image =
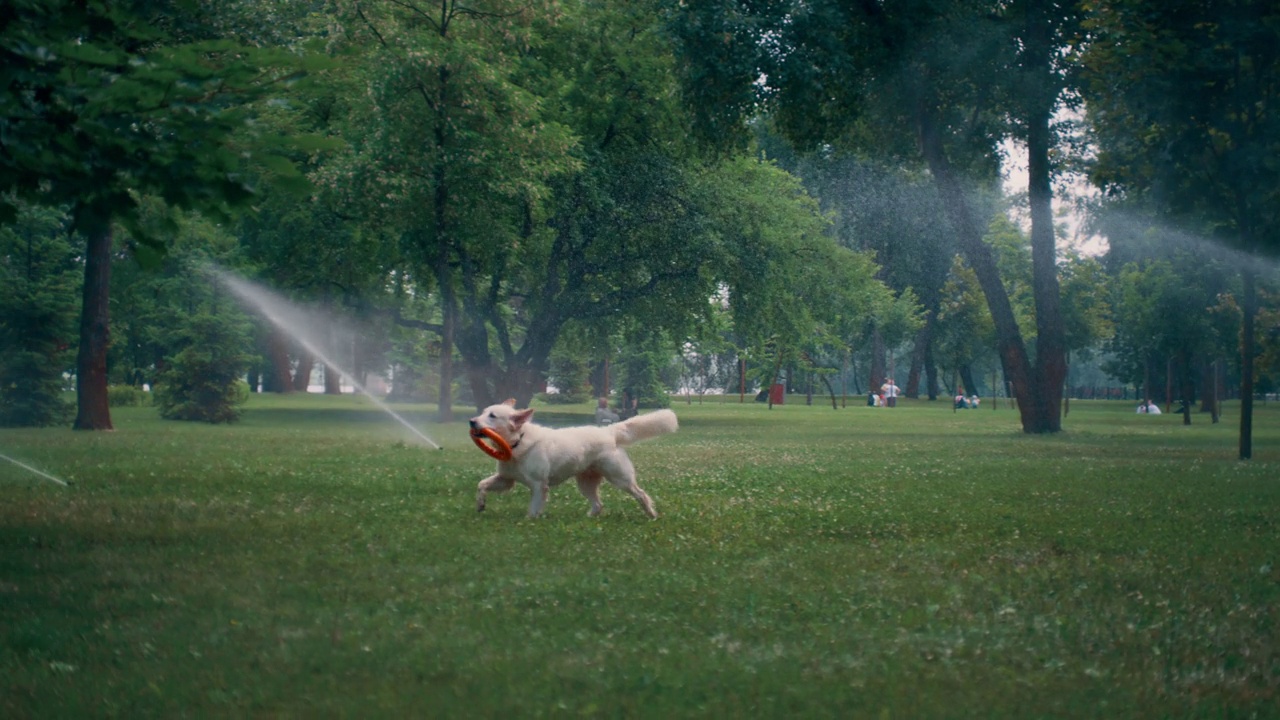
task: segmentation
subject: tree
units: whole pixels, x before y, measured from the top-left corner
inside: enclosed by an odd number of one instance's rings
[[[958,1],[954,2],[854,3],[821,2],[756,4],[684,3],[673,14],[673,30],[682,41],[686,60],[685,85],[699,113],[699,126],[708,137],[741,135],[741,121],[765,108],[786,135],[804,144],[835,143],[845,146],[875,146],[904,155],[916,147],[937,186],[958,246],[975,271],[995,323],[1002,362],[1018,396],[1024,432],[1036,433],[1060,430],[1059,408],[1065,365],[1052,225],[1050,148],[1055,144],[1051,117],[1066,84],[1059,51],[1075,17],[1066,7],[1040,0],[1005,3]],[[968,182],[992,183],[998,163],[997,141],[1006,136],[1024,138],[1031,156],[1030,202],[1039,342],[1033,365],[990,251],[983,241],[985,218]]]
[[[888,322],[895,314],[904,316],[893,293],[878,277],[879,271],[870,253],[855,252],[834,242],[828,221],[798,179],[769,162],[737,157],[724,163],[706,187],[708,195],[702,202],[708,213],[708,221],[718,240],[717,256],[713,261],[732,317],[734,332],[745,350],[769,368],[761,383],[766,387],[775,382],[780,368],[799,359],[804,351],[815,351],[822,344],[846,348],[870,318]]]
[[[0,95],[0,212],[13,216],[11,195],[44,205],[69,207],[73,228],[85,238],[83,297],[76,373],[78,406],[75,429],[110,429],[106,358],[110,339],[108,302],[114,222],[121,222],[154,251],[161,243],[141,232],[137,220],[139,195],[154,193],[170,205],[218,213],[253,196],[239,175],[245,154],[269,160],[280,141],[246,132],[247,105],[290,72],[270,69],[295,65],[298,56],[272,48],[255,48],[219,38],[217,25],[182,2],[81,3],[68,0],[13,0],[0,17],[0,61],[9,80]],[[227,145],[234,135],[239,146]]]
[[[429,296],[440,309],[439,327],[429,327],[442,338],[441,392],[450,389],[454,348],[462,362],[474,402],[481,406],[509,396],[525,403],[545,378],[558,336],[573,323],[597,338],[615,335],[621,320],[638,317],[672,337],[685,336],[715,290],[717,240],[708,230],[700,193],[721,168],[700,162],[684,130],[686,116],[675,97],[669,46],[646,3],[564,4],[562,13],[533,13],[526,4],[481,4],[447,16],[449,36],[439,34],[443,24],[379,5],[358,6],[380,50],[369,58],[376,103],[368,115],[369,141],[359,142],[355,176],[370,175],[366,196],[380,199],[372,213],[394,220],[409,243],[418,296]]]
[[[71,408],[63,398],[64,374],[69,368],[74,334],[75,299],[78,270],[73,242],[67,232],[68,218],[56,209],[19,205],[13,224],[0,226],[0,426],[42,426],[59,424],[69,419]]]
[[[528,3],[498,0],[465,5],[446,0],[414,2],[342,3],[339,17],[347,45],[371,47],[364,61],[372,100],[353,124],[357,154],[348,175],[330,175],[344,180],[359,173],[378,202],[372,210],[393,217],[412,248],[413,258],[432,280],[441,310],[439,414],[444,421],[452,418],[453,354],[460,334],[474,333],[484,321],[485,280],[492,263],[504,262],[512,244],[518,241],[525,205],[543,194],[542,184],[550,173],[561,170],[571,141],[563,128],[540,117],[538,99],[517,82],[521,54],[528,49],[530,20],[538,9]]]
[[[1146,208],[1170,224],[1223,243],[1250,256],[1280,254],[1280,166],[1272,160],[1280,155],[1280,47],[1275,40],[1280,8],[1267,0],[1092,0],[1084,5],[1091,11],[1081,61],[1086,72],[1088,117],[1100,148],[1091,179],[1109,194]],[[1241,264],[1241,407],[1239,458],[1251,459],[1256,346],[1257,269],[1250,259]]]
[[[1213,316],[1209,311],[1218,294],[1198,283],[1182,269],[1167,260],[1149,260],[1141,264],[1135,262],[1125,266],[1117,277],[1116,341],[1112,346],[1116,356],[1115,375],[1143,386],[1145,398],[1156,396],[1152,391],[1155,380],[1163,375],[1167,361],[1173,362],[1174,375],[1166,380],[1174,386],[1174,397],[1165,397],[1166,403],[1180,398],[1185,404],[1184,423],[1190,424],[1190,405],[1195,399],[1194,361],[1211,353],[1218,340]]]
[[[937,399],[936,368],[932,360],[932,343],[941,298],[940,294],[954,250],[946,224],[938,221],[944,214],[936,189],[922,171],[873,159],[864,159],[825,148],[798,157],[775,136],[767,134],[765,147],[770,157],[781,157],[779,165],[797,174],[825,212],[833,214],[835,236],[844,247],[873,252],[883,281],[900,294],[910,287],[919,299],[925,313],[924,322],[912,340],[911,364],[904,393],[908,397],[918,397],[923,372],[928,398]],[[883,352],[873,352],[869,370],[870,382],[878,384],[885,374]],[[884,337],[875,328],[865,345],[883,349]]]
[[[950,375],[959,378],[959,383],[951,389],[958,393],[962,385],[967,394],[978,392],[980,386],[974,373],[975,368],[982,370],[979,365],[999,360],[991,354],[995,344],[994,325],[972,270],[956,257],[950,274],[941,292],[942,297],[938,317],[937,354],[944,368],[950,369]]]

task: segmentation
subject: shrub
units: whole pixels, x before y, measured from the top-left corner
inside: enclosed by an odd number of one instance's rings
[[[536,396],[539,401],[551,405],[560,405],[577,404],[586,401],[586,394],[572,395],[558,392],[556,393],[541,393]]]
[[[589,369],[585,359],[566,353],[557,353],[552,356],[550,363],[549,381],[557,388],[558,392],[539,395],[540,398],[551,404],[574,404],[588,401],[591,397],[591,389],[588,381]]]
[[[151,394],[140,388],[130,385],[110,385],[108,389],[108,403],[110,407],[134,407],[151,405]]]
[[[234,319],[203,312],[189,318],[180,332],[182,348],[160,374],[154,392],[154,399],[162,416],[168,419],[198,421],[213,423],[232,422],[239,418],[242,405],[249,397],[249,388],[243,377],[254,358],[242,350],[249,344],[248,335],[243,325]]]

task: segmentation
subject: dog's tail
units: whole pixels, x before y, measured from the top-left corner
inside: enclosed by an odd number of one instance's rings
[[[617,445],[624,446],[668,433],[675,432],[678,428],[678,421],[674,411],[664,409],[649,413],[635,416],[625,421],[608,426],[613,430]]]

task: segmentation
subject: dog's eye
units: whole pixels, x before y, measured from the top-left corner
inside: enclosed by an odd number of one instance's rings
[[[496,415],[495,414],[491,412],[488,416],[491,419],[496,419]]]

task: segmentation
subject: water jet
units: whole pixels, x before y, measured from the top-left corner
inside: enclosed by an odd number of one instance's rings
[[[221,282],[243,303],[257,311],[274,325],[298,343],[327,367],[337,371],[351,387],[367,398],[379,409],[394,419],[418,438],[439,451],[441,446],[415,427],[372,393],[349,372],[336,363],[319,346],[296,327],[303,312],[292,303],[278,294],[240,277],[226,270],[208,265],[205,269]]]
[[[35,474],[45,479],[64,487],[68,487],[70,483],[24,463],[14,458],[0,454],[0,458],[14,464]]]

